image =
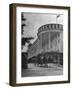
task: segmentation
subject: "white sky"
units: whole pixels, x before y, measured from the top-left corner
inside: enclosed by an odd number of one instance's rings
[[[48,13],[50,14],[45,13],[47,14],[41,13],[29,13],[26,12],[25,11],[24,16],[27,20],[23,22],[28,26],[25,26],[24,29],[24,36],[29,37],[31,36],[35,38],[36,39],[37,38],[37,34],[39,27],[45,24],[56,23],[60,23],[61,25],[62,21],[63,15],[59,15],[61,16],[57,19],[56,16],[57,17],[57,14],[52,14]],[[56,18],[57,20],[56,22]],[[34,41],[34,40],[33,39],[33,41]]]
[[[24,37],[34,37],[33,41],[32,39],[31,42],[32,44],[37,38],[37,34],[39,27],[46,24],[55,23],[63,24],[63,15],[59,15],[61,16],[58,18],[57,17],[58,14],[53,14],[47,13],[49,14],[45,13],[46,14],[42,13],[30,13],[24,12],[24,14],[23,14],[26,19],[26,21],[22,22],[26,24],[26,26],[24,28]],[[24,46],[24,51],[27,51],[27,45]]]

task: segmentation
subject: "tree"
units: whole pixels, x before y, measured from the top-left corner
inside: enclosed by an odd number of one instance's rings
[[[28,47],[30,47],[34,44],[31,43],[29,43]]]
[[[22,45],[25,45],[27,42],[29,45],[30,41],[30,40],[34,39],[34,37],[23,37],[22,40]]]

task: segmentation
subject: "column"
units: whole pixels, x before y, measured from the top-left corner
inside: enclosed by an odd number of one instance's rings
[[[49,32],[47,32],[47,50],[49,50]]]
[[[46,45],[45,47],[46,43],[46,36],[44,31],[44,37],[43,35],[44,41],[43,40],[44,45],[43,50],[45,53],[45,49]]]
[[[40,34],[39,37],[39,53],[41,53],[42,45],[42,36],[41,35],[43,34]]]
[[[57,44],[58,48],[58,67],[60,64],[60,59],[59,55],[60,49],[60,32],[58,32],[58,37],[57,35],[58,40]]]
[[[58,59],[58,67],[60,65],[60,61],[59,54],[57,55]]]
[[[43,39],[42,41],[43,37],[41,32],[39,42],[39,51],[41,54],[42,50],[42,43]]]
[[[50,49],[50,42],[51,44],[50,39],[50,31],[49,34],[49,51]]]

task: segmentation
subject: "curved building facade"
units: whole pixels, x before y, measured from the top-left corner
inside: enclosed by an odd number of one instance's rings
[[[28,52],[28,58],[31,58],[38,55],[38,54],[45,53],[49,53],[47,54],[52,53],[56,54],[54,53],[59,53],[63,54],[63,25],[61,24],[48,24],[41,26],[38,30],[37,36],[38,36],[37,40],[35,41],[31,47],[29,47]],[[54,55],[52,54],[51,54],[52,57]]]

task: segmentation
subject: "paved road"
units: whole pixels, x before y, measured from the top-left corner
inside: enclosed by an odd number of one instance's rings
[[[33,65],[35,64],[28,64],[28,69],[23,69],[22,76],[23,77],[27,77],[31,76],[29,77],[36,76],[51,76],[62,75],[63,73],[63,68],[60,66],[53,64],[48,64],[48,68],[44,67],[38,67]]]

